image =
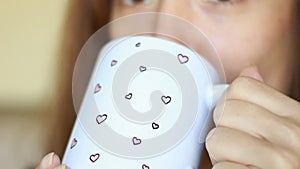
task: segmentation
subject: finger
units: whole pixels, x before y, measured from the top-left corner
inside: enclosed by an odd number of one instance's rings
[[[240,76],[250,77],[257,80],[262,82],[264,81],[262,76],[260,74],[256,66],[252,65],[254,66],[250,66],[246,68],[241,71]]]
[[[55,169],[68,169],[70,168],[65,165],[60,165],[54,168]]]
[[[54,153],[53,152],[48,154],[41,160],[41,161],[40,165],[36,168],[39,169],[51,169],[59,165],[60,164],[60,160],[58,156]]]
[[[300,137],[299,133],[300,131],[300,126],[294,123],[289,120],[276,115],[272,113],[266,109],[248,102],[240,100],[234,100],[230,99],[225,102],[224,107],[217,106],[214,112],[214,121],[217,126],[222,126],[226,127],[240,130],[253,136],[262,139],[264,139],[275,145],[276,145],[293,150],[297,150],[300,151],[300,143],[299,145]]]
[[[288,151],[284,149],[280,149],[265,141],[252,136],[240,131],[223,127],[218,127],[210,132],[207,138],[206,143],[206,147],[209,153],[209,156],[217,162],[224,161],[229,161],[246,165],[247,166],[253,166],[265,169],[269,168],[276,169],[288,168],[292,168],[291,164],[292,165],[297,165],[297,159],[294,159],[295,155]]]
[[[256,169],[252,167],[253,168],[250,168],[244,165],[236,163],[230,162],[218,162],[220,163],[216,163],[213,167],[212,169]]]
[[[280,116],[286,117],[296,121],[296,122],[300,123],[300,118],[299,113],[300,107],[300,103],[290,98],[270,87],[261,82],[251,78],[247,77],[239,77],[235,80],[234,80],[227,91],[226,95],[227,99],[231,99],[244,100],[260,106]]]

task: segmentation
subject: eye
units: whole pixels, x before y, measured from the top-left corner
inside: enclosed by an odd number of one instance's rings
[[[207,1],[216,2],[227,2],[232,0],[209,0]]]
[[[241,3],[242,2],[246,1],[244,0],[193,0],[196,2],[201,5],[211,5],[217,7],[225,8],[226,7],[231,7]]]
[[[230,4],[234,2],[236,0],[205,0],[210,3],[221,4],[221,5],[224,4]]]
[[[130,5],[146,5],[150,3],[152,1],[150,0],[123,0],[125,4]]]
[[[242,0],[203,0],[210,3],[216,3],[223,4],[221,3],[225,4],[228,3],[229,4],[233,4],[238,2]]]

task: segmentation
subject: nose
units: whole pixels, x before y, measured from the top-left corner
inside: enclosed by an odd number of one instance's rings
[[[182,44],[183,39],[178,37],[182,37],[184,36],[182,35],[187,33],[181,28],[185,26],[183,19],[186,20],[185,18],[187,17],[188,11],[188,4],[189,0],[175,0],[177,1],[171,0],[158,0],[157,5],[156,11],[160,13],[163,13],[165,15],[158,15],[156,19],[156,24],[155,26],[156,32],[164,35],[155,35],[173,41],[175,41]]]
[[[191,23],[193,18],[194,12],[191,4],[191,0],[158,0],[157,2],[157,6],[156,11],[160,13],[163,13],[163,15],[158,15],[156,19],[155,28],[155,32],[160,33],[158,34],[163,34],[163,38],[183,44],[190,43],[195,43],[192,41],[195,41],[195,36],[199,35],[198,28],[193,28],[193,26]],[[156,36],[162,37],[162,35],[158,35]]]
[[[160,0],[159,2],[158,9],[157,7],[158,12],[165,13],[172,15],[178,16],[179,17],[186,18],[188,14],[189,10],[191,7],[189,2],[191,1],[189,0],[175,0],[177,1],[171,0]]]
[[[209,41],[207,36],[203,30],[205,21],[205,16],[202,12],[196,11],[193,5],[193,0],[160,0],[157,8],[157,12],[163,13],[163,15],[158,15],[156,19],[155,32],[163,35],[156,35],[159,37],[169,40],[174,41],[188,47],[195,51],[207,60],[213,65],[214,65],[220,75],[223,71],[222,66],[220,66],[220,61],[217,53],[211,42]]]

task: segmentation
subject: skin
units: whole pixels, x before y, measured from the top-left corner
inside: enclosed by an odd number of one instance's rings
[[[60,159],[56,154],[52,152],[52,153],[47,154],[41,161],[39,165],[35,168],[38,169],[70,169],[65,165],[61,165],[61,163]]]
[[[130,6],[123,1],[115,0],[113,6],[112,19],[138,12],[161,12],[171,14],[185,19],[195,25],[209,38],[216,48],[223,63],[227,80],[231,85],[225,98],[219,103],[214,112],[214,119],[216,128],[212,130],[207,138],[206,146],[215,169],[234,168],[238,169],[249,168],[299,168],[300,154],[300,137],[299,133],[300,129],[300,104],[284,95],[290,94],[293,75],[296,71],[294,67],[296,48],[294,34],[296,27],[296,0],[263,0],[259,1],[251,0],[237,0],[218,2],[194,0],[191,8],[191,1],[181,0],[176,1],[170,0],[155,0],[145,4],[141,1],[134,1]],[[210,168],[210,165],[204,165],[200,168]]]
[[[198,27],[211,40],[219,54],[224,66],[227,82],[231,84],[226,94],[216,107],[214,113],[215,128],[207,135],[206,146],[213,169],[270,169],[295,169],[300,168],[300,102],[288,97],[294,89],[292,88],[293,78],[298,70],[296,64],[299,60],[296,55],[299,51],[298,46],[300,45],[295,37],[299,37],[299,28],[296,21],[296,14],[300,11],[296,9],[296,0],[233,0],[223,1],[203,0],[192,0],[193,4],[186,0],[154,0],[147,4],[137,0],[130,6],[121,0],[114,0],[112,6],[111,20],[130,14],[141,12],[163,12],[182,17]],[[204,160],[202,169],[211,168],[208,161]]]
[[[294,20],[295,10],[295,0],[265,0],[261,1],[249,0],[234,0],[222,2],[210,2],[213,0],[191,0],[192,2],[184,0],[153,0],[148,4],[144,4],[143,1],[131,0],[134,4],[129,6],[124,0],[115,0],[113,4],[113,11],[111,15],[112,19],[114,19],[134,13],[143,12],[161,12],[171,14],[185,19],[196,26],[211,40],[219,54],[223,64],[228,82],[230,82],[236,78],[242,69],[250,65],[256,65],[258,68],[266,83],[281,91],[286,94],[289,94],[290,86],[292,82],[291,76],[286,76],[292,74],[293,70],[293,54],[295,45],[294,42],[294,34],[290,33],[295,26]],[[231,63],[233,60],[236,63],[233,67]]]

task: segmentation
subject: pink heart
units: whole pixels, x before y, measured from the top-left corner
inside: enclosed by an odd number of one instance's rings
[[[97,93],[101,90],[102,86],[101,88],[100,84],[97,84],[94,90],[94,93]]]
[[[126,95],[125,98],[129,100],[132,98],[132,93],[130,93]]]
[[[111,62],[111,66],[115,66],[117,63],[117,61],[116,60],[112,60]]]
[[[153,122],[152,125],[153,130],[154,129],[158,129],[159,127],[159,125],[158,124]]]
[[[150,169],[150,167],[145,164],[143,164],[142,167],[142,169]]]
[[[169,96],[162,96],[161,99],[162,100],[164,104],[169,104],[171,101],[171,97]]]
[[[181,54],[179,54],[178,57],[178,59],[181,64],[186,63],[190,60],[189,59],[188,57]]]
[[[141,144],[142,140],[137,138],[138,137],[133,137],[133,139],[132,140],[134,145],[138,145]]]
[[[92,154],[89,159],[93,162],[95,162],[99,159],[100,155],[101,154],[95,153],[97,154]]]
[[[77,141],[75,137],[72,141],[71,145],[71,149],[75,147],[77,145]]]
[[[96,119],[97,123],[100,124],[106,120],[107,119],[107,115],[105,114],[101,115],[98,115]]]

